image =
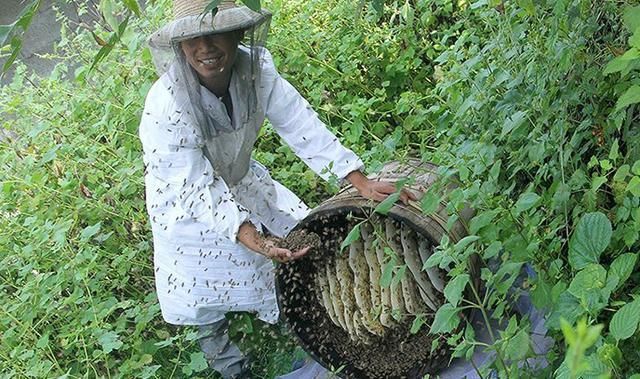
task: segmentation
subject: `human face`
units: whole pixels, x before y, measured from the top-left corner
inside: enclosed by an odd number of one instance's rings
[[[224,33],[206,35],[186,40],[181,42],[181,48],[185,55],[187,61],[197,73],[201,81],[207,85],[220,80],[225,81],[230,77],[231,69],[235,61],[239,41],[242,32],[235,31]]]

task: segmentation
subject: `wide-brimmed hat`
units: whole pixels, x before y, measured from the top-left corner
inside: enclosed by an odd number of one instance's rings
[[[150,36],[149,43],[154,48],[170,48],[173,43],[207,34],[222,33],[237,30],[247,30],[269,22],[272,14],[266,9],[262,9],[258,12],[252,10],[245,6],[239,6],[232,0],[224,0],[217,6],[217,11],[204,13],[211,0],[174,0],[174,20],[169,23]]]

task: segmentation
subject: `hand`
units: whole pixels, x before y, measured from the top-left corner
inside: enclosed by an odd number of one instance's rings
[[[266,239],[261,252],[260,253],[268,257],[281,263],[286,263],[300,258],[304,256],[310,249],[310,247],[306,247],[296,252],[291,252],[289,249],[278,247],[274,241]]]
[[[357,189],[361,196],[376,201],[384,201],[389,195],[397,192],[395,183],[386,181],[369,180],[361,171],[353,171],[345,178]],[[402,189],[400,194],[399,201],[400,199],[406,206],[410,200],[416,201],[417,197],[411,192],[405,189]]]
[[[240,227],[237,236],[237,240],[249,249],[279,262],[284,263],[300,258],[306,254],[310,249],[310,247],[306,247],[296,252],[291,252],[289,249],[278,247],[278,239],[272,239],[266,238],[256,230],[255,226],[249,222],[245,222]]]

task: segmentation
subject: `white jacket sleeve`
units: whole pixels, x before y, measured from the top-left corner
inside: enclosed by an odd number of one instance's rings
[[[300,158],[316,173],[326,180],[335,175],[341,180],[354,170],[362,170],[364,166],[359,157],[352,151],[344,147],[333,134],[329,131],[309,104],[290,83],[280,76],[275,67],[271,55],[265,50],[262,74],[266,92],[265,113],[275,130]]]
[[[248,211],[236,203],[226,183],[215,175],[210,163],[203,153],[202,146],[198,141],[198,134],[192,124],[185,121],[182,113],[163,88],[157,88],[159,83],[151,90],[155,92],[148,97],[139,131],[144,151],[144,160],[146,165],[145,184],[146,182],[147,207],[155,234],[160,233],[169,239],[196,237],[204,242],[226,238],[235,242],[239,226],[250,217]]]

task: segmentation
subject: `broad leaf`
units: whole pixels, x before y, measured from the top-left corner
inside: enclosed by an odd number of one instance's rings
[[[615,110],[618,111],[625,108],[630,105],[640,102],[640,85],[633,85],[618,99]]]
[[[504,352],[505,352],[507,358],[514,361],[518,361],[526,357],[527,353],[529,352],[530,344],[529,332],[525,329],[520,329],[512,338],[507,341]]]
[[[640,321],[640,301],[637,300],[625,305],[613,315],[609,326],[611,334],[618,341],[626,339],[632,336],[636,331],[638,324]]]
[[[359,240],[360,236],[361,236],[360,231],[360,227],[362,223],[361,221],[360,223],[356,224],[353,228],[348,234],[345,239],[342,243],[340,247],[340,251],[342,251],[353,242]]]
[[[423,315],[419,314],[418,314],[414,320],[411,327],[410,331],[411,335],[417,333],[426,322],[426,321]]]
[[[634,176],[629,182],[626,188],[626,190],[630,192],[633,196],[640,197],[640,177],[638,176]]]
[[[428,191],[428,192],[424,194],[420,201],[422,211],[424,215],[429,215],[434,213],[437,211],[440,204],[440,200],[439,196],[432,191]]]
[[[497,215],[499,211],[495,210],[480,213],[475,216],[471,220],[469,224],[469,232],[472,234],[476,234],[484,227],[490,224]]]
[[[387,288],[391,286],[393,278],[394,263],[393,261],[389,261],[383,265],[380,280],[380,286],[384,288]]]
[[[638,256],[637,254],[627,253],[621,255],[615,259],[611,266],[609,270],[609,276],[614,276],[617,280],[617,284],[613,290],[620,288],[626,281],[630,276],[634,269]]]
[[[93,236],[98,233],[101,228],[101,223],[99,222],[91,226],[89,226],[83,229],[79,237],[83,240],[87,240]]]
[[[540,201],[540,196],[535,193],[529,192],[521,195],[515,205],[515,210],[518,214],[528,210],[534,207]]]
[[[112,331],[108,331],[102,335],[98,338],[98,342],[101,346],[104,353],[108,354],[115,350],[116,350],[123,346],[123,342],[119,339],[119,335]]]
[[[259,12],[261,9],[261,5],[260,0],[242,0],[243,3],[249,8],[254,11]]]
[[[448,333],[452,331],[459,325],[460,321],[459,313],[459,309],[451,304],[447,303],[440,307],[436,313],[433,324],[431,326],[430,333],[434,334],[441,333]]]
[[[375,211],[376,212],[385,215],[389,214],[388,213],[394,205],[398,200],[400,196],[400,192],[397,192],[390,195],[383,201],[376,206]]]
[[[463,274],[456,277],[449,281],[444,289],[444,293],[445,297],[449,302],[455,306],[457,306],[462,298],[463,291],[469,281],[470,278],[468,274]]]
[[[622,57],[617,57],[609,61],[603,72],[606,75],[613,73],[622,71],[626,69],[631,62],[629,59],[626,59]]]
[[[599,212],[595,212],[586,214],[581,218],[571,238],[569,245],[569,261],[572,267],[577,270],[581,269],[592,263],[598,263],[601,254],[609,244],[612,236],[612,227],[608,218],[603,214]]]
[[[632,7],[630,6],[624,9],[623,14],[623,19],[624,23],[628,30],[632,33],[640,27],[640,5]]]
[[[568,289],[570,293],[579,298],[592,289],[599,289],[604,287],[606,276],[606,270],[600,264],[591,264],[577,273],[570,284]]]
[[[526,112],[518,111],[506,119],[502,129],[501,136],[502,137],[506,136],[507,134],[521,126],[524,122],[526,118]]]

